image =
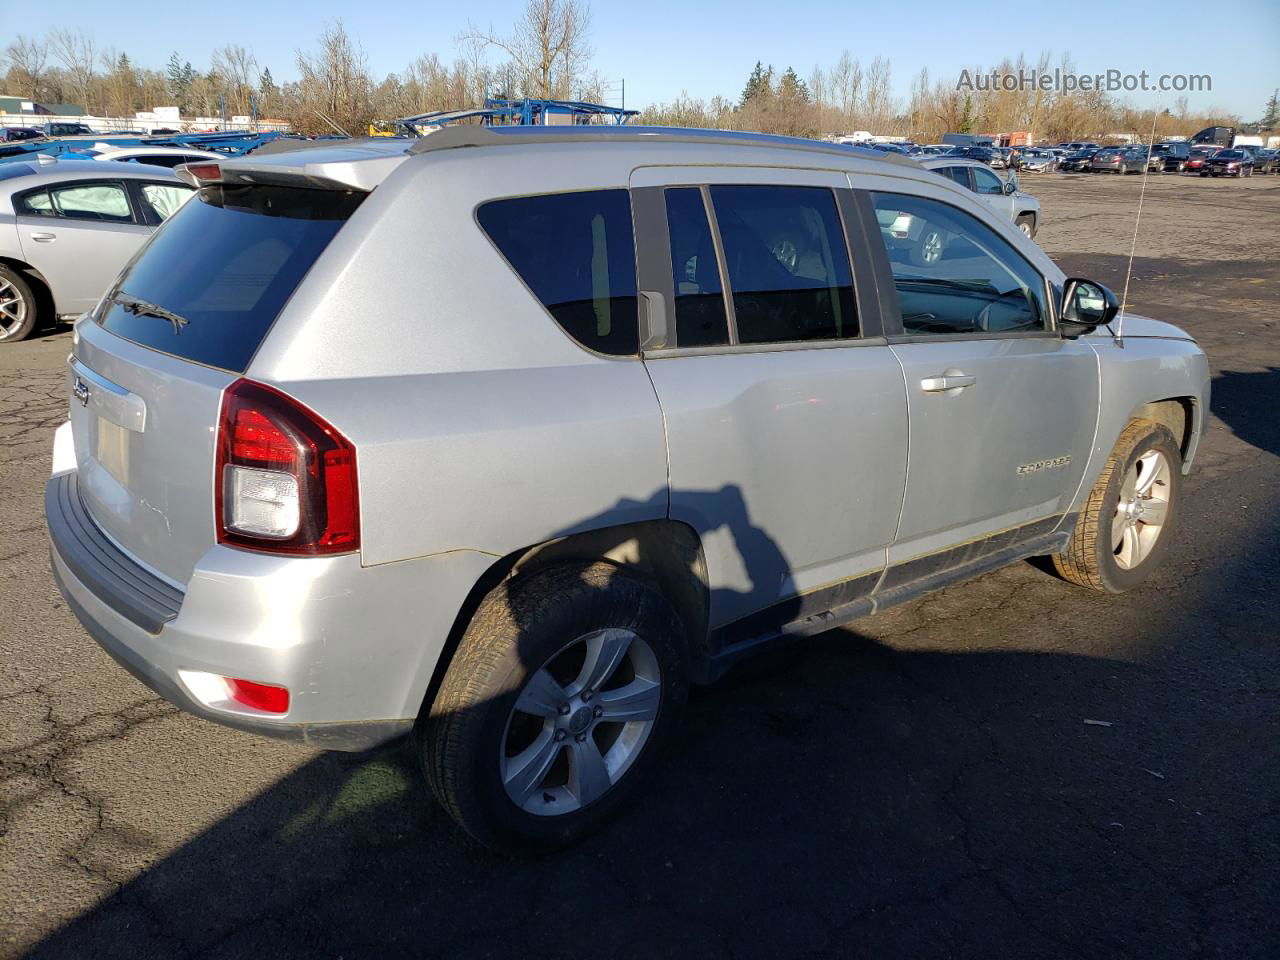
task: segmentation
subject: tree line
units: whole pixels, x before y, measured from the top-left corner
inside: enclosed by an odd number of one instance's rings
[[[293,65],[298,79],[278,83],[250,49],[231,43],[214,51],[207,66],[199,68],[175,51],[161,70],[139,66],[123,51],[101,46],[90,34],[57,28],[42,37],[19,34],[0,53],[5,93],[22,95],[39,102],[77,104],[92,116],[127,116],[159,106],[179,106],[184,117],[257,114],[261,118],[280,118],[305,133],[362,133],[368,124],[431,111],[479,107],[487,97],[544,97],[602,102],[606,85],[592,61],[590,8],[584,0],[528,0],[521,15],[506,32],[472,25],[457,38],[457,55],[448,63],[432,52],[378,81],[360,45],[338,21],[326,27],[313,49],[297,51]],[[894,97],[891,61],[879,56],[865,64],[845,51],[831,66],[815,66],[806,76],[757,61],[738,97],[680,98],[644,109],[640,123],[755,131],[809,137],[840,135],[860,130],[936,143],[945,132],[1032,132],[1038,139],[1073,140],[1120,133],[1143,137],[1188,134],[1208,125],[1245,126],[1239,116],[1218,108],[1191,111],[1184,96],[1159,109],[1139,109],[1099,91],[990,90],[958,89],[955,77],[933,77],[926,66],[914,76],[907,98]],[[1054,62],[1044,53],[1032,64],[1022,54],[994,65],[999,73],[1073,71],[1069,56]],[[1280,124],[1274,95],[1256,127],[1270,129]],[[990,72],[978,66],[971,75]]]
[[[590,9],[583,0],[527,0],[525,10],[507,32],[471,25],[457,39],[458,55],[448,64],[433,53],[419,57],[405,69],[376,79],[363,50],[340,21],[327,26],[312,49],[295,52],[296,79],[278,83],[250,49],[233,43],[215,50],[207,67],[198,67],[175,50],[162,70],[137,65],[126,52],[101,45],[91,33],[59,28],[39,36],[18,33],[0,52],[3,92],[43,103],[73,104],[93,116],[125,117],[160,106],[178,106],[184,118],[247,115],[255,108],[259,117],[287,120],[296,130],[308,133],[363,133],[369,123],[430,111],[480,106],[487,96],[601,100],[605,84],[591,64]]]
[[[830,67],[815,66],[805,81],[789,66],[780,72],[758,60],[737,99],[718,96],[705,100],[682,95],[673,101],[655,104],[644,111],[641,122],[662,125],[708,127],[809,137],[837,136],[858,131],[907,138],[922,143],[937,143],[944,133],[1007,133],[1029,131],[1036,138],[1059,142],[1123,134],[1145,139],[1154,131],[1156,137],[1191,134],[1213,124],[1260,131],[1280,128],[1276,94],[1268,101],[1261,119],[1251,125],[1232,112],[1216,107],[1192,111],[1185,95],[1160,108],[1136,108],[1124,100],[1100,91],[1047,91],[1037,88],[1006,90],[960,89],[956,77],[934,78],[925,66],[913,79],[907,98],[892,96],[892,63],[879,56],[865,65],[845,51]],[[1065,74],[1075,72],[1069,56],[1054,63],[1045,53],[1033,64],[1022,55],[1000,61],[993,69],[1000,74],[1050,73],[1056,66]],[[990,73],[992,68],[975,67],[970,75]]]

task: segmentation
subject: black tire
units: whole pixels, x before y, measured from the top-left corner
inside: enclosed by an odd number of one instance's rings
[[[1052,558],[1057,573],[1070,582],[1110,593],[1120,593],[1138,586],[1159,566],[1177,529],[1181,506],[1181,453],[1177,442],[1167,427],[1150,420],[1134,419],[1122,432],[1108,461],[1077,519],[1070,542],[1065,550]],[[1139,459],[1152,451],[1158,451],[1168,459],[1167,513],[1157,539],[1144,559],[1128,570],[1121,566],[1112,547],[1112,533],[1124,479]]]
[[[1028,213],[1017,216],[1014,224],[1020,229],[1024,230],[1028,237],[1034,239],[1037,227],[1035,215]]]
[[[0,343],[12,343],[28,338],[40,322],[40,301],[23,275],[7,266],[0,263],[0,301],[22,314],[22,319],[12,318],[0,307]]]
[[[435,699],[420,728],[419,746],[426,776],[437,801],[470,836],[491,849],[513,854],[544,854],[578,842],[613,817],[660,760],[681,720],[688,690],[688,662],[684,631],[672,606],[654,589],[611,563],[560,564],[517,577],[499,586],[481,602],[455,653]],[[517,806],[504,785],[499,761],[509,744],[507,727],[517,700],[531,678],[565,649],[566,641],[608,628],[628,629],[644,640],[660,668],[660,702],[652,727],[631,764],[602,796],[571,812],[550,816],[537,815]]]

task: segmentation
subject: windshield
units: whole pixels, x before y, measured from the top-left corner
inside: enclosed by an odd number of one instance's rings
[[[212,187],[205,187],[161,227],[128,268],[95,318],[103,327],[127,339],[198,363],[242,373],[275,319],[304,276],[365,195],[286,187]]]

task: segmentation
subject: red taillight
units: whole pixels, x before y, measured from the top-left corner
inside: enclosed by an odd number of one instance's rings
[[[220,164],[215,163],[192,163],[185,165],[185,169],[192,177],[201,182],[218,182],[221,178]]]
[[[233,701],[264,712],[280,714],[287,713],[289,706],[289,691],[284,687],[233,678],[224,678],[228,694]]]
[[[306,555],[324,555],[356,551],[359,547],[359,506],[355,448],[342,434],[301,403],[273,388],[242,379],[228,387],[223,398],[216,445],[215,506],[219,542],[267,552]]]

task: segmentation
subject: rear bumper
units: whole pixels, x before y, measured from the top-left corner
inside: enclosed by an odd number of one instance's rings
[[[45,493],[53,574],[69,606],[94,640],[140,681],[183,710],[225,725],[327,749],[363,750],[384,744],[411,731],[457,612],[471,587],[493,558],[469,551],[364,569],[356,555],[327,558],[279,558],[216,546],[202,558],[183,592],[158,579],[102,535],[80,503],[74,471],[52,477]],[[288,713],[276,716],[232,703],[204,701],[186,680],[196,674],[213,674],[287,686],[291,694]]]

